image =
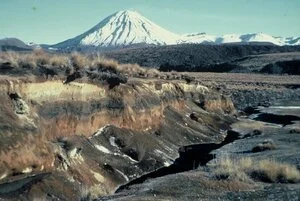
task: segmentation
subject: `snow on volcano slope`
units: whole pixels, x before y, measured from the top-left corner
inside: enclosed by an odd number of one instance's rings
[[[168,31],[152,22],[138,13],[134,11],[120,11],[106,18],[94,27],[88,31],[72,39],[63,42],[56,45],[61,47],[68,46],[76,46],[80,45],[93,46],[101,46],[103,47],[120,46],[145,43],[145,44],[162,45],[177,44],[177,42],[180,38],[180,36]]]
[[[180,43],[215,43],[218,37],[213,35],[208,35],[205,33],[195,33],[193,34],[189,34],[183,35],[179,41],[177,42]]]
[[[272,43],[276,45],[284,45],[284,43],[280,40],[279,40],[272,36],[262,33],[256,33],[254,34],[249,34],[241,35],[240,37],[243,43],[244,42],[268,42]]]
[[[198,44],[206,42],[217,44],[232,43],[241,43],[260,42],[264,42],[271,43],[277,45],[289,45],[296,44],[296,41],[292,42],[294,43],[289,43],[290,40],[280,37],[274,37],[263,33],[243,34],[228,34],[221,36],[208,35],[204,33],[200,33],[198,34],[194,34],[186,35],[182,37],[181,43],[198,43]]]
[[[217,44],[228,43],[233,43],[242,42],[242,41],[239,34],[225,34],[227,35],[223,35],[223,36],[218,38],[216,41]]]
[[[286,38],[282,37],[274,37],[263,33],[243,34],[229,34],[221,36],[209,35],[205,33],[198,33],[182,35],[182,36],[171,32],[157,25],[137,12],[133,11],[119,11],[103,20],[91,29],[84,33],[76,37],[49,47],[54,48],[64,48],[84,46],[110,47],[129,46],[135,44],[165,45],[190,43],[199,44],[213,44],[236,43],[243,43],[258,42],[271,43],[277,45],[300,45],[300,39],[295,37]]]
[[[255,33],[253,34],[243,34],[245,35],[237,34],[228,34],[218,38],[215,42],[218,44],[229,43],[235,43],[242,42],[240,43],[258,42],[267,42],[272,43],[276,45],[284,45],[284,43],[278,39],[277,39],[272,36],[266,34],[260,33]]]

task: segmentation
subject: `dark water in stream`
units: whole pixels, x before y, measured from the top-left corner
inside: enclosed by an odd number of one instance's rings
[[[227,135],[223,142],[219,144],[214,143],[200,144],[184,146],[179,149],[179,158],[177,158],[173,164],[167,167],[164,167],[150,173],[144,175],[125,184],[120,186],[115,192],[116,193],[128,188],[132,185],[136,184],[140,184],[146,181],[146,180],[164,176],[167,175],[178,173],[195,169],[199,166],[203,166],[207,164],[207,163],[215,157],[211,153],[212,151],[220,148],[225,145],[234,142],[234,141],[242,138],[239,133],[231,130],[227,130]],[[294,123],[294,121],[300,121],[300,106],[276,106],[278,107],[262,108],[255,108],[255,113],[248,117],[257,121],[261,121],[269,123],[278,124],[285,126]],[[290,115],[290,110],[293,110],[293,115]]]
[[[146,174],[123,185],[119,187],[116,191],[116,193],[124,189],[127,189],[129,186],[142,183],[148,179],[150,179],[164,176],[166,175],[178,173],[195,169],[200,165],[201,166],[205,165],[214,158],[214,155],[210,153],[210,152],[236,140],[239,139],[239,133],[235,132],[236,131],[229,130],[226,137],[223,142],[218,144],[214,143],[200,144],[184,146],[179,149],[179,158],[177,158],[173,164],[167,167],[164,167],[150,173]]]

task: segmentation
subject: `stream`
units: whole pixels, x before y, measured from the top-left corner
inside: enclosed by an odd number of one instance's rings
[[[179,151],[179,156],[172,165],[167,167],[163,167],[159,169],[144,175],[118,187],[115,193],[117,193],[125,189],[127,189],[132,185],[144,183],[147,179],[151,179],[164,176],[166,175],[178,173],[195,169],[199,166],[203,166],[207,164],[207,163],[214,158],[214,155],[210,153],[210,152],[234,141],[241,138],[239,137],[239,133],[228,129],[226,138],[221,143],[217,144],[216,143],[198,144],[180,147],[178,153]]]
[[[167,167],[163,167],[159,169],[149,173],[141,176],[125,184],[120,186],[116,189],[115,194],[125,189],[129,189],[129,187],[136,184],[140,184],[146,181],[146,180],[161,177],[167,175],[178,173],[195,169],[199,166],[205,166],[208,162],[214,158],[214,154],[211,153],[212,151],[220,148],[225,145],[233,142],[242,138],[238,132],[232,130],[228,130],[227,135],[223,142],[216,144],[217,143],[198,144],[180,147],[178,153],[179,151],[179,156],[172,165]],[[300,113],[300,107],[282,106],[278,107],[261,108],[260,109],[256,108],[255,114],[249,116],[248,118],[269,123],[278,124],[284,126],[292,124],[296,121],[300,121],[300,117],[296,114]],[[296,115],[287,115],[284,110],[289,110],[294,109]]]

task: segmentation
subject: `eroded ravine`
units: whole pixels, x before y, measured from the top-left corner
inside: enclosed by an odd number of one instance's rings
[[[78,199],[82,186],[95,197],[112,194],[119,185],[135,179],[147,173],[171,164],[178,156],[178,149],[184,145],[213,142],[221,142],[224,137],[224,133],[235,120],[233,116],[235,110],[231,100],[215,91],[197,83],[187,83],[183,81],[145,80],[133,80],[112,89],[89,82],[72,82],[64,85],[60,80],[35,81],[12,78],[7,78],[0,82],[1,101],[6,104],[0,105],[1,115],[1,157],[0,184],[14,187],[3,194],[11,194],[18,193],[20,199],[24,196],[32,196],[38,194],[56,197],[64,196],[64,199]],[[32,175],[38,175],[44,173],[52,173],[46,178],[39,178],[38,184],[34,182],[28,182]]]
[[[149,179],[153,179],[155,178],[178,173],[195,169],[199,166],[203,166],[207,164],[211,160],[214,158],[214,155],[210,153],[215,150],[220,148],[225,145],[233,142],[239,138],[239,133],[235,132],[236,131],[229,130],[225,139],[220,143],[216,144],[218,143],[197,144],[186,146],[180,147],[179,151],[179,157],[170,166],[161,168],[150,173],[144,175],[125,184],[120,186],[116,189],[115,194],[125,189],[127,189],[132,185],[140,184],[144,182]]]
[[[299,107],[291,106],[281,106],[279,107],[259,108],[260,114],[264,114],[267,110],[269,114],[275,114],[280,117],[274,122],[270,123],[270,118],[263,121],[253,120],[249,117],[240,117],[238,121],[231,125],[233,132],[229,130],[229,134],[223,142],[219,144],[212,143],[187,146],[180,149],[183,153],[169,169],[166,167],[158,170],[119,187],[114,195],[99,198],[98,200],[160,200],[217,200],[221,197],[225,200],[231,200],[238,197],[244,200],[253,200],[253,197],[258,200],[265,200],[275,195],[280,196],[280,200],[285,197],[289,197],[293,200],[299,200],[299,183],[293,181],[289,183],[283,179],[276,182],[264,179],[265,177],[259,178],[249,174],[247,180],[234,180],[235,171],[231,177],[216,177],[215,167],[222,161],[226,162],[223,167],[226,172],[226,165],[228,165],[228,160],[251,160],[254,162],[267,161],[271,160],[283,164],[288,164],[299,169],[299,121],[292,121],[287,124],[284,117],[289,114],[293,116],[300,117],[300,112]],[[271,142],[277,147],[274,149],[261,150],[258,152],[252,148],[263,142]],[[237,181],[239,185],[237,190],[232,189]],[[205,167],[193,168],[197,166],[197,162]],[[277,167],[275,162],[271,168]],[[211,152],[208,154],[202,154],[207,151]],[[226,183],[225,186],[215,184],[223,184]],[[229,169],[232,170],[238,171],[238,169]],[[236,162],[232,165],[238,165]]]
[[[216,153],[220,154],[219,152],[224,145],[230,144],[234,147],[233,142],[240,139],[243,140],[250,137],[261,135],[261,130],[258,134],[258,130],[254,130],[252,135],[248,133],[249,134],[240,134],[239,132],[232,130],[228,130],[226,138],[222,142],[218,144],[216,143],[198,144],[188,146],[184,146],[179,149],[179,158],[176,159],[173,164],[167,167],[164,167],[144,175],[125,184],[118,187],[115,192],[116,197],[124,195],[126,195],[126,189],[130,193],[131,186],[137,185],[143,185],[143,183],[150,183],[152,182],[147,180],[153,180],[156,178],[163,177],[168,175],[172,177],[174,174],[188,171],[196,169],[200,166],[204,166],[213,159],[217,158],[216,157]],[[262,124],[267,123],[266,125],[273,126],[280,126],[276,128],[280,128],[282,124],[284,126],[291,125],[297,122],[294,121],[299,121],[299,115],[286,115],[283,109],[290,109],[293,107],[280,107],[279,112],[275,110],[273,115],[272,111],[273,107],[267,108],[260,108],[260,112],[257,113],[257,117],[256,121],[260,121]],[[265,118],[258,118],[262,115],[267,115]],[[264,110],[268,110],[270,113],[264,113]],[[297,131],[291,130],[292,133]],[[295,108],[299,111],[299,107]],[[244,153],[252,153],[251,151]],[[250,119],[249,117],[244,120]],[[295,110],[294,113],[298,113]],[[271,118],[275,116],[275,119]],[[133,187],[134,189],[139,187]],[[103,200],[107,200],[104,197]],[[98,200],[102,200],[101,198]]]

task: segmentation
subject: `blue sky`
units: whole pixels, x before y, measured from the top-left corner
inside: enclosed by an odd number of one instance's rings
[[[71,38],[84,32],[92,27],[109,15],[117,11],[129,9],[138,11],[143,15],[159,25],[171,31],[179,34],[197,32],[205,32],[209,34],[248,33],[262,32],[277,36],[300,36],[300,0],[149,0],[145,1],[139,0],[0,0],[0,38],[9,37],[16,37],[28,42],[32,42],[48,44],[53,44]]]

